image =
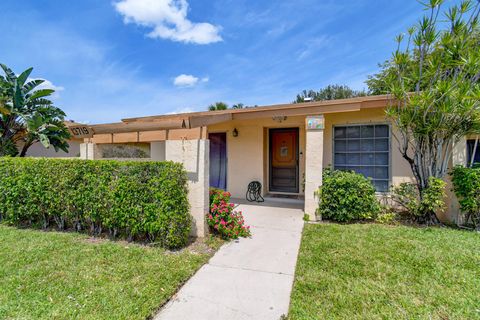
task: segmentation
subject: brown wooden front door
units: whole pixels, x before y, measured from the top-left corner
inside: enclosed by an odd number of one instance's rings
[[[299,151],[299,133],[298,128],[291,128],[285,129],[270,129],[270,191],[276,192],[299,193],[299,181],[298,177],[299,171],[298,165]]]

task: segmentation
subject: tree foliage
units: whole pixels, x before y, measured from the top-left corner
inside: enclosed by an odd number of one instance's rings
[[[214,111],[232,109],[238,109],[251,108],[258,107],[257,105],[251,106],[247,106],[243,103],[238,103],[234,104],[230,107],[227,103],[223,102],[217,102],[215,103],[210,105],[208,108],[209,111]]]
[[[310,101],[318,101],[331,100],[351,98],[365,96],[368,94],[364,91],[360,91],[354,90],[350,88],[346,85],[334,85],[330,85],[317,91],[311,90],[304,90],[299,94],[298,94],[294,103],[301,103],[306,101],[306,98],[310,98],[309,102]]]
[[[67,152],[69,146],[67,141],[70,137],[70,133],[64,124],[65,113],[54,105],[48,98],[55,91],[50,89],[40,89],[38,88],[45,80],[28,80],[33,68],[29,68],[17,76],[12,70],[5,65],[0,64],[1,69],[4,71],[5,76],[0,76],[0,156],[25,156],[26,152],[35,142],[41,142],[46,148],[53,146],[56,151],[61,150]]]
[[[208,108],[209,112],[210,111],[227,110],[229,108],[227,104],[223,102],[217,102],[215,103],[210,105]]]
[[[459,201],[462,210],[465,214],[465,223],[467,224],[472,223],[475,228],[480,231],[480,167],[468,168],[457,166],[452,171],[452,181],[455,193]]]
[[[242,103],[239,103],[232,105],[232,109],[242,109],[246,106]]]
[[[442,178],[446,175],[454,144],[467,135],[480,131],[480,54],[479,3],[467,0],[446,10],[442,17],[442,9],[443,0],[431,0],[425,5],[428,12],[414,27],[409,28],[407,35],[399,35],[397,39],[398,47],[389,60],[382,65],[382,70],[367,81],[371,93],[386,93],[391,95],[390,105],[387,109],[387,116],[396,127],[394,137],[398,140],[401,154],[409,163],[415,178],[420,198],[424,198],[424,192],[429,186],[432,177]],[[436,214],[426,206],[419,215],[426,221],[437,222]]]

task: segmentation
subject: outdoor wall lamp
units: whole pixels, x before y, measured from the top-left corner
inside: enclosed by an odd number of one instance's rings
[[[238,133],[239,134],[237,129],[235,127],[232,133],[233,137],[238,137]]]

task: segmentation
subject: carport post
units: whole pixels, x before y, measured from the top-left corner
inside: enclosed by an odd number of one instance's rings
[[[80,145],[80,159],[89,160],[101,159],[101,153],[96,143],[83,143],[81,144]]]
[[[209,140],[205,139],[191,140],[181,139],[183,140],[167,140],[165,143],[165,157],[167,161],[182,163],[187,171],[189,181],[188,182],[190,210],[193,218],[192,233],[193,236],[202,237],[206,236],[208,232],[208,228],[206,224],[206,214],[209,210]]]

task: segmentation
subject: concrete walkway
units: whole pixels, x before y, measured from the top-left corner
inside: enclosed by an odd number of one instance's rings
[[[242,204],[237,209],[243,211],[247,224],[251,226],[252,238],[231,242],[223,246],[208,263],[201,268],[184,286],[160,312],[154,319],[158,320],[178,320],[182,319],[203,320],[241,320],[246,319],[279,320],[282,315],[287,314],[303,224],[303,211],[293,205],[281,205],[273,203],[259,205]]]

